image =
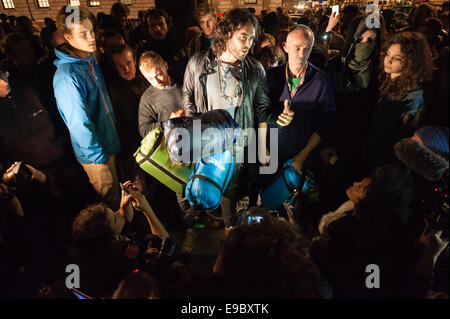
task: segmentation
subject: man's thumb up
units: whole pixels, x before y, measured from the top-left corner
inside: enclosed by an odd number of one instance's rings
[[[277,124],[281,126],[285,126],[289,125],[293,118],[294,114],[294,112],[290,110],[290,104],[288,99],[285,99],[283,113],[281,113],[278,117]]]
[[[286,99],[285,98],[284,105],[283,113],[288,114],[290,113],[290,106],[289,101],[290,100]]]

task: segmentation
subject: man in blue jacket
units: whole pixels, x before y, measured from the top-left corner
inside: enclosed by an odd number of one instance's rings
[[[288,63],[274,68],[268,71],[267,76],[268,87],[271,104],[275,111],[281,112],[287,99],[291,108],[296,113],[290,125],[279,130],[278,143],[279,158],[282,164],[289,159],[293,159],[292,166],[297,172],[301,170],[310,154],[328,134],[329,121],[336,111],[332,85],[325,73],[308,62],[314,42],[314,35],[311,29],[304,25],[300,25],[290,32],[284,45],[284,49],[288,55]]]
[[[94,15],[82,7],[67,7],[61,9],[57,16],[57,22],[58,30],[63,33],[67,43],[55,49],[57,59],[54,63],[57,67],[53,82],[54,91],[58,109],[69,130],[72,144],[76,157],[86,172],[95,190],[112,209],[117,209],[120,200],[115,163],[115,154],[120,151],[120,142],[115,126],[115,119],[109,96],[99,67],[93,54],[96,49],[94,29]]]

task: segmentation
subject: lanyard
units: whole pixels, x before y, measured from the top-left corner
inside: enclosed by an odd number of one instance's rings
[[[300,81],[294,89],[292,90],[291,84],[289,82],[289,75],[288,62],[286,65],[286,82],[288,86],[290,94],[289,95],[291,100],[293,98],[298,90],[304,82],[306,70],[307,66],[304,67],[300,74]]]

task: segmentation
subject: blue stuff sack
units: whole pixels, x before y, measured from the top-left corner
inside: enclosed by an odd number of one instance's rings
[[[220,205],[223,194],[233,173],[235,161],[231,151],[226,150],[221,153],[213,154],[206,160],[199,161],[196,165],[194,170],[189,179],[185,189],[185,193],[191,207],[202,210],[214,210]]]
[[[297,193],[306,194],[315,187],[315,183],[313,174],[310,171],[303,169],[302,174],[298,174],[291,165],[292,163],[292,159],[286,162],[283,166],[283,168],[274,182],[263,191],[261,195],[261,206],[271,210],[275,210],[283,208],[283,202],[288,201],[293,199]]]
[[[206,157],[212,154],[219,153],[226,149],[231,149],[240,133],[240,129],[229,113],[224,110],[212,110],[193,117],[183,117],[170,119],[165,122],[165,135],[166,147],[171,159],[173,163],[178,163],[182,162],[187,163],[196,162],[202,157]],[[196,120],[200,120],[199,131],[194,133],[194,124]]]

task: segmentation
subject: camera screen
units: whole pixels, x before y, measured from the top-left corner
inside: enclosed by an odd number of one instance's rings
[[[262,222],[263,218],[263,216],[248,216],[248,218],[247,222],[249,225],[252,224],[258,223]]]

